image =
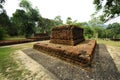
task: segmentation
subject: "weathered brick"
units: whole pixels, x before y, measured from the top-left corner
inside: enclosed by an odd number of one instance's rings
[[[66,26],[61,26],[52,28],[51,37],[50,42],[53,43],[64,44],[71,45],[75,45],[83,41],[84,39],[83,33],[83,29],[79,27],[72,25],[64,25]]]

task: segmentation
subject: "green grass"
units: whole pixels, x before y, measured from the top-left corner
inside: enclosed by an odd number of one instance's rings
[[[115,41],[107,40],[99,39],[98,38],[97,43],[98,43],[102,44],[100,43],[111,46],[120,47],[120,41]]]
[[[16,62],[11,55],[16,49],[14,48],[8,47],[4,47],[6,48],[0,48],[0,73],[1,73],[3,77],[8,78],[10,80],[18,80],[20,77],[22,80],[23,75],[22,75],[25,70],[27,72],[25,74],[28,74],[29,72],[28,73],[26,69],[22,68],[18,69],[19,67],[19,66]],[[1,80],[2,80],[1,76],[0,79]]]
[[[10,80],[23,80],[23,77],[28,74],[29,74],[29,71],[25,70],[27,69],[21,68],[23,69],[18,69],[20,65],[18,65],[11,55],[17,50],[22,50],[20,49],[28,48],[33,46],[34,42],[30,43],[27,43],[20,45],[13,46],[9,47],[0,48],[0,80],[5,80],[1,77],[4,77],[9,79]],[[97,41],[98,45],[100,43],[107,45],[118,47],[120,47],[120,41],[116,41],[106,40],[98,39]],[[25,72],[24,74],[23,76],[23,72]],[[12,40],[13,40],[13,38],[11,38]],[[14,37],[14,41],[15,39]],[[1,75],[2,73],[2,76]]]
[[[25,39],[25,37],[21,36],[17,36],[15,37],[6,37],[5,40],[18,40]]]
[[[2,47],[4,48],[0,47],[0,80],[4,80],[4,78],[8,78],[8,80],[23,80],[25,76],[26,75],[30,75],[30,71],[29,71],[26,69],[22,67],[23,68],[18,69],[21,65],[17,63],[16,62],[14,58],[13,57],[13,53],[17,50],[21,50],[25,48],[31,48],[33,46],[34,42],[30,42],[32,43],[26,43],[19,45],[7,47]]]

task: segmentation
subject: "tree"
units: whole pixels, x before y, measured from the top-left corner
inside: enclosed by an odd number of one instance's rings
[[[10,20],[5,11],[1,13],[0,16],[0,24],[1,30],[4,30],[2,31],[4,32],[0,33],[1,35],[5,35],[9,34],[9,32],[11,24]]]
[[[40,21],[39,19],[37,30],[40,30],[38,32],[46,33],[50,34],[51,30],[51,28],[57,26],[58,25],[62,25],[60,24],[62,23],[58,24],[59,23],[55,20],[44,18],[40,18]]]
[[[66,19],[66,24],[70,24],[68,25],[72,24],[72,19],[73,18],[69,17]]]
[[[75,22],[74,25],[81,27],[89,26],[87,22]]]
[[[103,27],[97,26],[93,26],[92,28],[94,32],[94,37],[97,38],[105,38],[106,37],[105,34],[105,28]]]
[[[83,27],[84,30],[84,34],[86,38],[92,38],[94,33],[92,29],[90,28],[92,27],[86,26]]]
[[[5,24],[9,22],[9,18],[6,13],[6,12],[3,8],[3,2],[4,4],[5,0],[0,0],[0,24],[1,26],[5,26],[7,25]]]
[[[27,22],[28,18],[27,20],[28,16],[27,17],[26,12],[23,10],[17,9],[15,13],[14,13],[12,18],[11,16],[11,20],[12,24],[10,31],[11,29],[10,33],[12,36],[23,35],[25,34],[25,26]],[[13,31],[14,30],[16,31]]]
[[[54,18],[55,24],[55,25],[59,26],[57,25],[62,25],[63,23],[62,18],[61,20],[61,16],[57,16]]]
[[[107,34],[109,38],[120,38],[119,33],[120,35],[120,24],[118,23],[112,23],[114,24],[109,24],[107,28]]]
[[[93,17],[92,15],[92,19],[87,23],[91,26],[101,26],[102,28],[103,24],[103,20],[102,22],[99,17]]]
[[[0,40],[3,40],[5,36],[6,33],[4,29],[0,26]]]
[[[3,3],[5,3],[5,0],[0,0],[0,14],[6,11],[4,9],[3,7]]]
[[[105,29],[103,24],[104,22],[99,19],[101,18],[97,17],[91,16],[92,18],[88,23],[91,28],[93,29],[94,33],[94,37],[97,38],[105,38],[106,37],[105,34]]]
[[[22,0],[20,3],[20,7],[22,7],[25,11],[25,13],[27,17],[26,20],[27,18],[25,25],[24,24],[25,28],[24,27],[25,31],[25,35],[26,37],[30,37],[34,32],[35,34],[35,28],[36,24],[39,20],[40,16],[41,17],[37,8],[33,8],[31,3],[26,0]]]
[[[5,35],[9,34],[8,33],[8,29],[9,30],[11,25],[10,20],[6,13],[6,12],[3,7],[3,5],[5,2],[5,0],[0,0],[0,40],[4,39]]]
[[[27,0],[21,0],[20,4],[18,5],[23,8],[28,12],[30,12],[28,11],[32,9],[32,4]]]
[[[7,16],[6,12],[2,12],[0,15],[0,25],[3,27],[7,27],[10,23],[9,17]]]
[[[120,16],[120,0],[105,0],[107,1],[103,0],[94,0],[93,4],[94,3],[96,7],[97,12],[98,10],[99,12],[102,8],[103,10],[103,15],[99,16],[101,17],[101,20],[106,21],[107,21],[113,18]],[[104,5],[104,3],[105,3],[105,4]]]

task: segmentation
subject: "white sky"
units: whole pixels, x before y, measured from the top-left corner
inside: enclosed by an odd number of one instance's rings
[[[60,15],[62,19],[65,23],[67,17],[71,17],[74,20],[79,20],[77,21],[82,22],[89,21],[91,18],[91,16],[89,16],[95,12],[95,6],[93,4],[93,0],[28,0],[32,3],[33,7],[38,7],[39,11],[42,16],[43,17],[51,19],[54,19],[54,17]],[[5,2],[4,7],[6,10],[8,15],[11,16],[12,16],[12,12],[13,14],[16,10],[17,9],[19,8],[19,4],[20,0],[6,0],[6,4]],[[120,19],[117,19],[117,21],[119,20],[120,22]]]
[[[60,15],[64,21],[65,21],[67,17],[71,17],[73,20],[77,20],[81,22],[90,20],[91,17],[89,16],[95,11],[94,9],[93,0],[28,0],[32,3],[33,7],[37,6],[41,15],[46,18],[54,19],[54,17]],[[18,9],[19,3],[20,0],[6,0],[5,6],[4,7],[6,10],[8,15],[11,16],[12,16],[12,13],[14,13],[16,9],[17,7]]]

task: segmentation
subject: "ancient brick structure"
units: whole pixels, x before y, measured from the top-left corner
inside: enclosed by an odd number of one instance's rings
[[[76,63],[81,65],[82,66],[89,66],[91,63],[93,55],[94,47],[95,49],[96,41],[94,40],[85,40],[84,42],[83,30],[82,28],[72,25],[64,25],[66,26],[61,26],[52,28],[51,34],[50,41],[42,41],[38,43],[34,44],[33,48],[47,54],[58,57],[59,58],[67,61],[70,62]],[[68,46],[68,45],[72,45],[73,46]],[[79,43],[81,44],[78,44]],[[65,45],[62,45],[63,44]]]
[[[79,27],[72,25],[67,25],[63,26],[55,27],[52,29],[50,42],[53,43],[64,44],[71,45],[75,45],[79,43],[84,40],[83,31],[83,29]]]
[[[28,39],[32,39],[36,41],[43,40],[49,40],[50,38],[50,36],[46,33],[35,33],[33,37],[32,37]]]
[[[34,44],[33,48],[37,50],[53,56],[55,56],[61,59],[65,60],[69,62],[72,62],[78,64],[82,66],[89,66],[91,63],[93,55],[94,48],[96,44],[96,41],[94,40],[88,40],[83,42],[81,43],[83,44],[79,44],[75,46],[70,46],[58,44],[49,43],[49,41],[42,41],[39,43]]]
[[[34,36],[36,38],[46,37],[47,36],[48,38],[48,34],[46,33],[35,33]]]

